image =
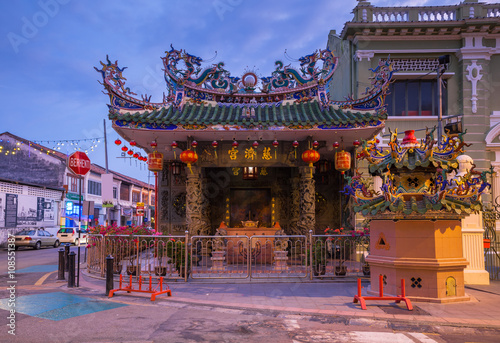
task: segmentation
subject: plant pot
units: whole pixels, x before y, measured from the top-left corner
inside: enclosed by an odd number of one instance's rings
[[[155,266],[155,275],[158,276],[165,276],[167,274],[167,270],[166,266]]]
[[[363,275],[366,276],[370,276],[370,267],[368,266],[363,266],[362,269]]]
[[[185,270],[185,269],[186,268],[182,267],[178,269],[177,270],[180,277],[184,278]],[[187,272],[187,276],[188,278],[190,274],[190,270],[188,270]]]
[[[113,267],[113,273],[116,274],[121,274],[122,272],[123,266],[120,262],[119,264],[114,264]]]
[[[322,264],[317,264],[313,269],[313,274],[316,276],[321,275],[325,275],[326,271],[326,265]]]
[[[137,266],[133,265],[128,265],[130,266],[127,266],[126,270],[128,275],[137,276],[138,274],[138,270]],[[140,268],[140,265],[139,266]]]
[[[347,272],[347,268],[344,266],[336,266],[335,269],[335,275],[340,276],[345,276]]]

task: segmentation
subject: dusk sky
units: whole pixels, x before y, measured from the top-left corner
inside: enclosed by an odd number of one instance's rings
[[[127,79],[126,84],[134,93],[152,95],[151,101],[161,102],[163,92],[167,93],[163,76],[161,57],[173,46],[208,60],[217,55],[213,63],[222,61],[233,76],[240,76],[246,68],[254,69],[261,76],[269,76],[274,69],[274,60],[283,59],[285,48],[291,57],[296,58],[326,47],[329,30],[341,31],[345,22],[352,19],[351,12],[358,2],[353,0],[322,0],[314,1],[292,0],[201,0],[143,1],[121,0],[29,0],[23,1],[2,1],[0,5],[1,34],[0,97],[2,103],[0,133],[6,131],[32,141],[58,141],[103,137],[103,118],[107,122],[109,165],[111,169],[148,182],[148,173],[145,164],[141,169],[136,162],[117,158],[122,151],[113,142],[118,137],[107,118],[107,104],[109,99],[98,82],[102,77],[94,70],[107,56],[121,67],[128,67],[123,74]],[[404,1],[374,1],[372,5],[379,6],[457,5],[460,0]],[[88,153],[92,162],[105,166],[103,140],[94,151]],[[65,146],[59,151],[67,153],[73,152]],[[55,143],[41,143],[52,148]]]

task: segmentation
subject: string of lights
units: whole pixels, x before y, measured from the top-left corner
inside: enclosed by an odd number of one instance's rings
[[[93,152],[104,137],[96,137],[96,138],[65,140],[52,140],[28,141],[12,139],[4,140],[0,138],[0,154],[9,155],[14,155],[20,151],[23,146],[27,146],[29,154],[33,153],[46,154],[53,154],[57,152],[65,153],[67,155],[75,151],[83,151],[86,153]],[[52,145],[52,148],[49,148],[44,145]]]

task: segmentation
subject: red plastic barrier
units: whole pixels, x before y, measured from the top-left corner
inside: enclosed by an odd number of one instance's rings
[[[133,276],[130,274],[129,282],[128,286],[123,286],[123,277],[120,273],[119,288],[117,289],[110,290],[109,295],[110,298],[113,297],[114,293],[118,291],[126,291],[127,293],[136,292],[147,293],[151,293],[151,301],[154,301],[157,295],[165,294],[165,292],[168,296],[172,296],[171,291],[168,286],[163,284],[163,277],[160,277],[158,283],[154,289],[152,283],[152,278],[153,277],[149,276],[149,284],[147,289],[142,289],[143,284],[143,280],[142,276],[139,276],[138,283],[138,289],[134,289],[132,281]],[[163,286],[167,286],[164,291]]]
[[[397,303],[404,301],[406,305],[408,310],[412,311],[413,309],[410,299],[406,298],[405,291],[405,283],[404,279],[401,279],[401,289],[402,295],[393,297],[388,297],[383,295],[383,276],[379,274],[379,296],[377,297],[374,296],[364,297],[361,294],[361,279],[358,278],[357,282],[358,290],[358,294],[354,296],[353,303],[357,303],[359,301],[362,309],[367,311],[366,302],[368,300],[388,300],[392,301],[393,300]]]

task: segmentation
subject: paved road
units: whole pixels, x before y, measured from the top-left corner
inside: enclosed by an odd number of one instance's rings
[[[325,315],[310,315],[263,309],[249,309],[218,306],[197,305],[176,300],[175,289],[186,288],[184,282],[172,286],[174,297],[161,296],[153,304],[147,295],[130,295],[123,292],[109,300],[102,292],[102,281],[84,277],[84,287],[68,289],[65,282],[58,282],[56,270],[58,249],[43,249],[38,251],[29,250],[16,252],[18,271],[16,275],[16,305],[15,336],[8,334],[8,306],[9,292],[5,286],[0,290],[0,342],[188,342],[400,342],[421,342],[425,343],[440,342],[498,342],[500,330],[416,324],[409,321],[393,321]],[[6,286],[8,280],[5,271],[6,251],[0,251],[0,262],[1,268],[0,283]],[[197,293],[205,291],[206,285],[194,286],[189,290]]]

